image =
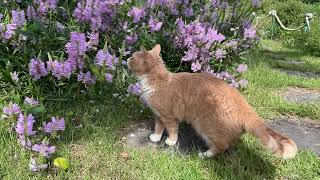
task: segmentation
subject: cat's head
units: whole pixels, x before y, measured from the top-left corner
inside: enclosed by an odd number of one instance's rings
[[[148,51],[142,46],[140,47],[140,51],[134,52],[127,62],[129,68],[135,75],[140,76],[146,74],[147,74],[154,68],[160,68],[164,67],[163,61],[162,60],[160,56],[161,46],[158,44],[154,46],[152,50]]]

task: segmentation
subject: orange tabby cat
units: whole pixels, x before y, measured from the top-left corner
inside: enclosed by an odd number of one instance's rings
[[[132,57],[128,59],[128,65],[140,82],[142,87],[142,96],[156,115],[155,133],[150,135],[150,140],[154,142],[159,142],[165,127],[168,132],[168,137],[164,142],[169,145],[175,145],[178,138],[178,128],[179,122],[184,121],[192,125],[205,141],[210,149],[205,152],[199,154],[200,157],[211,157],[218,153],[225,151],[246,131],[254,135],[259,138],[263,145],[275,155],[285,159],[294,157],[297,151],[297,146],[291,139],[278,133],[266,126],[265,122],[258,116],[236,89],[233,88],[223,81],[218,79],[207,73],[172,73],[167,70],[160,55],[161,47],[157,44],[152,50],[148,51],[143,48],[138,52],[133,53]]]

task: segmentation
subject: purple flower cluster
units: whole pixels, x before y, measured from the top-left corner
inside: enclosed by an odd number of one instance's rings
[[[148,25],[150,29],[151,32],[155,32],[160,30],[162,26],[163,23],[158,21],[154,18],[151,16],[150,21],[149,19]]]
[[[47,123],[44,122],[43,125],[43,131],[47,133],[51,133],[50,134],[56,131],[64,131],[65,129],[65,123],[64,118],[61,118],[59,121],[59,118],[53,117],[52,118],[51,122]]]
[[[59,62],[58,60],[54,60],[54,61],[49,60],[48,62],[47,60],[47,70],[50,72],[52,72],[52,75],[56,77],[59,81],[60,79],[61,81],[62,77],[69,78],[71,75],[72,71],[72,67],[70,63],[71,62]]]
[[[112,18],[116,15],[116,8],[123,1],[117,0],[84,0],[86,1],[82,1],[78,2],[77,7],[73,12],[73,16],[80,22],[85,22],[90,23],[91,29],[94,30],[100,30],[104,31],[109,27],[112,22]]]
[[[46,141],[42,141],[42,143],[40,144],[35,144],[32,146],[32,150],[36,152],[39,152],[42,156],[46,157],[50,157],[48,156],[52,154],[56,151],[56,146],[49,146],[49,143]]]
[[[132,7],[132,8],[128,13],[127,15],[130,17],[133,17],[133,21],[134,23],[138,23],[142,18],[146,16],[146,12],[144,8],[134,7]]]
[[[34,99],[29,97],[25,97],[24,103],[25,103],[31,106],[38,106],[39,104],[39,102],[38,101]]]
[[[115,69],[115,65],[118,63],[118,58],[113,55],[111,55],[108,51],[100,50],[99,50],[96,55],[95,62],[96,65],[101,67],[106,66],[110,69]]]
[[[8,107],[4,107],[3,110],[3,114],[7,116],[12,117],[13,115],[17,115],[21,113],[21,109],[20,108],[17,104],[13,103],[14,104],[10,104]]]
[[[128,91],[129,94],[138,95],[139,95],[143,92],[142,91],[140,83],[136,83],[134,84],[130,84],[127,91]]]
[[[110,83],[113,81],[113,77],[112,74],[108,73],[106,73],[105,76],[106,81]]]
[[[249,39],[254,39],[256,36],[256,31],[254,27],[253,26],[249,26],[249,27],[244,29],[244,38]]]
[[[29,64],[29,74],[34,78],[32,79],[38,80],[42,77],[46,76],[48,73],[48,72],[45,66],[45,63],[39,59],[31,59],[30,63]]]
[[[135,34],[126,35],[125,40],[125,42],[129,45],[131,45],[135,43],[138,39],[138,35],[134,33]]]
[[[246,64],[241,64],[237,67],[236,71],[240,73],[242,73],[246,71],[247,71],[248,68]]]
[[[201,67],[205,67],[209,63],[212,58],[212,52],[211,48],[213,45],[217,45],[221,43],[221,42],[225,40],[225,36],[220,33],[213,27],[208,26],[207,24],[198,22],[192,22],[189,24],[184,24],[182,19],[180,18],[175,21],[178,28],[177,36],[175,36],[174,41],[177,47],[184,49],[186,49],[185,54],[182,58],[183,61],[189,61],[193,62],[192,67],[192,71],[199,71]],[[221,49],[218,49],[215,54],[216,59],[220,59],[225,58],[226,52]]]
[[[34,4],[37,4],[38,6],[37,13],[41,16],[45,16],[48,12],[53,11],[55,11],[57,7],[58,0],[33,0]]]
[[[1,37],[6,40],[7,40],[11,38],[15,33],[16,30],[21,27],[24,26],[25,22],[26,22],[25,18],[25,14],[24,10],[18,11],[20,10],[12,10],[11,13],[12,18],[11,23],[5,25],[5,29],[4,26],[4,24],[0,23],[0,39]],[[0,21],[1,21],[3,15],[1,13],[0,18],[1,16]]]
[[[33,172],[35,172],[39,171],[43,169],[47,169],[48,168],[48,164],[37,164],[36,159],[31,157],[29,165],[29,169]]]
[[[66,45],[66,51],[68,55],[68,58],[66,62],[68,62],[70,65],[72,70],[74,71],[78,69],[82,70],[84,66],[84,59],[83,59],[86,51],[88,50],[88,44],[86,41],[86,37],[84,33],[75,32],[71,32],[70,40]]]
[[[92,75],[90,71],[89,71],[85,73],[81,72],[77,75],[77,79],[80,83],[81,82],[85,84],[95,84],[96,82],[96,77],[93,75]]]
[[[29,114],[27,117],[22,114],[19,114],[18,122],[17,123],[15,131],[20,135],[18,136],[28,136],[35,135],[36,133],[36,131],[33,131],[33,125],[35,121],[35,120],[32,114]]]

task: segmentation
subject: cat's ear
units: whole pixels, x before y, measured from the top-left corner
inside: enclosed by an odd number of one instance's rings
[[[161,48],[160,44],[156,44],[150,52],[154,55],[156,56],[160,56]]]
[[[140,45],[140,51],[145,52],[146,50],[144,46],[142,45]]]

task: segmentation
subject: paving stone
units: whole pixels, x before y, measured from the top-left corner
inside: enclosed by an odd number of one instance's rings
[[[301,88],[297,88],[291,87],[289,88],[288,88],[286,92],[282,93],[282,95],[284,98],[286,100],[290,102],[296,103],[300,103],[304,104],[307,103],[311,103],[320,102],[320,93],[319,91],[311,90]]]
[[[320,74],[318,74],[310,72],[304,72],[295,70],[291,70],[287,69],[279,68],[278,71],[283,72],[289,75],[293,76],[297,76],[307,78],[320,78]]]

